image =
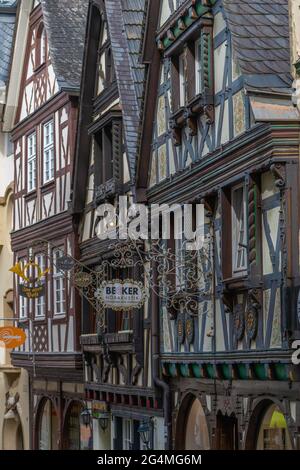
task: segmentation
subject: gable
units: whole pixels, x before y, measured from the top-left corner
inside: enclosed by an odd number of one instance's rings
[[[47,34],[43,19],[42,11],[39,5],[31,14],[29,28],[27,37],[25,57],[23,66],[21,86],[19,97],[19,101],[17,115],[15,124],[23,120],[36,111],[54,96],[59,90],[51,59]]]

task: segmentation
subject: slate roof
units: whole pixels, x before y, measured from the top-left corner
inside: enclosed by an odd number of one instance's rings
[[[245,77],[245,85],[253,89],[265,89],[277,91],[289,91],[292,83],[292,77],[290,73],[290,56],[288,0],[223,0],[223,4],[228,24],[232,37],[234,50],[241,70]]]
[[[2,83],[6,84],[9,78],[10,67],[13,44],[14,32],[15,28],[16,14],[14,9],[8,10],[12,7],[14,7],[17,2],[14,0],[5,0],[0,3],[0,85],[2,81]]]
[[[140,54],[142,45],[144,24],[146,11],[146,0],[106,0],[105,3],[110,36],[120,99],[123,115],[123,120],[127,153],[132,183],[135,179],[136,165],[141,127],[141,114],[144,91],[145,75],[145,70],[143,65],[139,63]]]
[[[78,91],[80,87],[84,48],[88,2],[87,0],[41,0],[45,25],[49,42],[50,52],[51,58],[58,83],[61,89],[69,91]]]

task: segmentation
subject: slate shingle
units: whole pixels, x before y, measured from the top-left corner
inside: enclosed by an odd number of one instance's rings
[[[17,2],[14,0],[5,0],[0,3],[0,82],[4,83],[6,84],[9,78],[9,74],[10,68],[14,34],[15,27],[16,15],[14,8]],[[11,8],[11,12],[7,10]]]
[[[288,0],[253,0],[250,2],[247,0],[223,0],[223,5],[229,28],[231,33],[234,51],[242,72],[245,77],[245,82],[248,87],[259,88],[269,88],[280,89],[286,91],[291,87],[292,81],[292,77],[290,71],[290,50]]]
[[[41,0],[45,25],[49,41],[50,53],[54,69],[58,83],[61,89],[72,90],[78,91],[80,88],[83,58],[88,4],[88,0]]]
[[[136,165],[141,127],[141,117],[143,101],[145,80],[145,66],[139,62],[143,38],[143,33],[146,10],[146,0],[106,0],[105,4],[106,8],[108,22],[113,55],[123,116],[124,130],[127,154],[130,168],[131,180],[134,181],[135,177]]]

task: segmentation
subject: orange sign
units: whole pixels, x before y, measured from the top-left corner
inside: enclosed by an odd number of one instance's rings
[[[22,329],[14,327],[1,327],[0,330],[0,347],[3,347],[9,349],[13,349],[20,346],[24,344],[26,340],[26,335],[24,331]]]

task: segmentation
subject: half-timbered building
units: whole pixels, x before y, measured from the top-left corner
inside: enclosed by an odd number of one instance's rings
[[[293,341],[299,337],[299,140],[299,113],[292,103],[288,1],[196,0],[152,0],[148,6],[148,18],[143,47],[143,61],[148,70],[147,91],[144,106],[145,112],[138,169],[137,192],[140,201],[171,204],[202,203],[205,209],[205,246],[207,257],[199,259],[200,268],[206,276],[199,290],[196,306],[182,303],[183,308],[173,311],[159,297],[152,306],[152,316],[158,315],[160,324],[160,366],[161,378],[170,397],[170,408],[165,409],[165,423],[172,422],[172,447],[178,449],[299,449],[300,404],[299,399],[299,367],[292,362]],[[186,259],[181,244],[175,241],[171,247],[181,261]],[[184,298],[184,280],[178,284],[177,299]]]
[[[90,272],[101,273],[99,279],[116,282],[128,279],[144,282],[143,272],[136,262],[134,252],[126,251],[126,240],[117,252],[114,240],[103,240],[98,236],[101,219],[97,210],[101,204],[108,203],[117,208],[120,195],[130,201],[135,199],[136,163],[140,134],[141,114],[144,94],[145,70],[139,59],[141,49],[145,16],[145,1],[109,0],[94,0],[89,2],[88,24],[82,84],[78,143],[73,188],[73,215],[79,225],[80,251],[80,261]],[[141,449],[146,446],[141,437],[142,430],[147,430],[149,441],[145,444],[157,449],[164,448],[164,430],[162,394],[154,387],[159,383],[162,387],[158,372],[158,351],[152,349],[150,304],[147,298],[143,306],[124,311],[121,307],[118,311],[99,305],[93,305],[84,298],[82,307],[83,323],[81,339],[85,367],[85,388],[87,405],[92,415],[94,449]],[[155,364],[151,357],[155,353]]]
[[[1,272],[0,283],[0,316],[1,336],[3,340],[3,333],[15,325],[13,310],[13,275],[7,273],[13,262],[13,258],[10,245],[10,233],[12,229],[13,217],[13,174],[14,162],[13,149],[8,132],[3,132],[5,111],[7,102],[7,92],[16,24],[17,4],[16,0],[7,0],[0,3],[0,124],[0,165],[1,169],[0,184],[0,268]],[[6,344],[0,339],[0,450],[28,449],[29,444],[28,435],[28,380],[26,371],[12,366],[9,351]]]
[[[14,260],[14,313],[26,335],[26,343],[12,353],[13,365],[27,370],[29,374],[31,449],[44,449],[81,448],[79,419],[82,407],[83,389],[82,359],[79,342],[80,326],[80,309],[73,287],[56,265],[56,260],[66,252],[75,257],[77,242],[69,204],[75,142],[86,17],[86,2],[79,0],[67,2],[22,0],[19,10],[10,85],[8,92],[6,126],[11,132],[14,149],[14,225],[11,237]],[[27,295],[25,285],[28,280],[44,284],[43,294],[34,298]],[[48,249],[39,252],[35,239],[43,240]]]

